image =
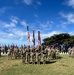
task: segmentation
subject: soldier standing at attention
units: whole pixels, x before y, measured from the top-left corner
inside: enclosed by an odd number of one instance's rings
[[[51,50],[51,55],[52,59],[56,59],[56,51],[54,47],[54,45]]]
[[[32,64],[35,64],[36,60],[36,56],[35,49],[33,46],[32,51]]]
[[[11,54],[11,60],[14,55],[14,45],[12,45],[10,46]]]
[[[30,64],[30,46],[28,46],[27,49],[27,54],[26,52],[27,60],[27,64]]]
[[[2,49],[4,55],[5,49],[4,44],[3,46],[2,44]]]
[[[22,63],[26,63],[26,48],[25,46],[22,52]]]
[[[46,64],[47,52],[46,48],[44,48],[42,52],[43,54],[43,64]]]
[[[39,44],[37,51],[37,64],[40,64],[41,58],[41,46]]]

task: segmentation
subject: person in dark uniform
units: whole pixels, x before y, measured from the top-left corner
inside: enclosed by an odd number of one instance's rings
[[[7,55],[7,53],[8,47],[5,45],[5,51]]]

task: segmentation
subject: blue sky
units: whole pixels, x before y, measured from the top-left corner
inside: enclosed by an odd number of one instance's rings
[[[63,32],[71,34],[69,35],[74,35],[74,0],[0,0],[0,44],[19,44],[17,45],[25,44],[27,45],[28,44],[27,41],[27,30],[26,28],[28,24],[29,27],[30,35],[31,39],[30,37],[30,43],[32,46],[32,31],[33,27],[35,31],[36,43],[37,44],[38,44],[37,40],[38,34],[38,30],[40,30],[41,34],[41,40],[42,40],[47,37],[49,37],[55,34],[63,33]]]

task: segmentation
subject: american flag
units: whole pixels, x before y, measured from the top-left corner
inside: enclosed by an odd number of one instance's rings
[[[41,43],[40,32],[39,30],[38,32],[38,42],[39,46]]]
[[[29,27],[27,25],[27,32],[28,40],[28,44],[30,44],[30,38]]]
[[[35,39],[34,28],[33,30],[33,38],[32,42],[33,40],[33,45],[35,45]]]

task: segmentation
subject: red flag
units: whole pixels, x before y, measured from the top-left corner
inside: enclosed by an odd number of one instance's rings
[[[39,30],[38,32],[38,42],[39,46],[41,43],[40,32]]]
[[[27,25],[27,32],[28,40],[28,44],[30,44],[30,38],[29,27]]]

